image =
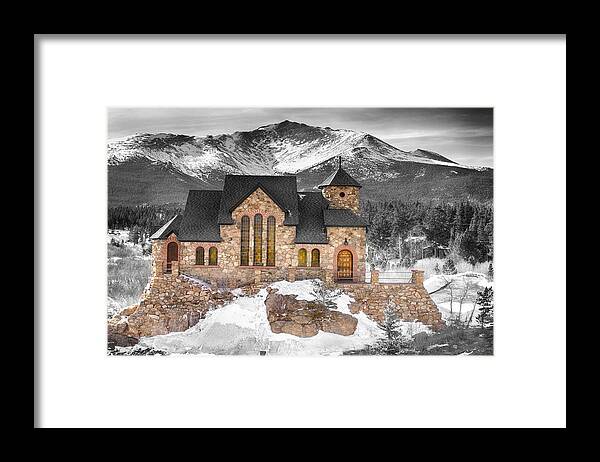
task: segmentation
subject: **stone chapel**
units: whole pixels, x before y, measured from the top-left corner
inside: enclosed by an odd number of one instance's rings
[[[267,282],[314,278],[320,278],[328,283],[364,282],[366,269],[366,221],[359,214],[361,185],[344,170],[338,157],[338,166],[318,187],[319,191],[298,191],[296,175],[274,176],[226,175],[222,190],[189,190],[184,212],[173,217],[151,236],[152,242],[153,269],[156,274],[186,274],[223,287],[237,287],[257,281]]]

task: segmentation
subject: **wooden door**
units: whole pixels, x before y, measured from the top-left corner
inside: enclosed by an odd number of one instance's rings
[[[353,280],[353,257],[352,253],[348,250],[343,250],[338,253],[337,260],[337,280]]]
[[[171,262],[173,261],[177,261],[178,259],[178,248],[177,243],[173,242],[169,242],[167,246],[167,272],[171,272]]]

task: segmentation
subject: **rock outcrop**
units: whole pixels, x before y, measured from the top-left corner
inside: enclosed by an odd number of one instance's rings
[[[166,276],[159,278],[154,278],[142,297],[140,304],[128,307],[108,320],[108,347],[121,346],[131,346],[137,344],[140,337],[160,335],[187,330],[205,316],[206,312],[233,299],[233,295],[227,290],[215,290],[207,286],[195,283],[190,279],[184,276],[172,277]]]
[[[283,295],[272,289],[268,288],[268,294],[265,301],[267,316],[271,329],[275,333],[286,333],[301,337],[310,337],[316,335],[320,330],[346,336],[351,335],[355,332],[357,321],[353,316],[329,309],[323,304],[318,301],[311,301],[299,300],[293,295]]]

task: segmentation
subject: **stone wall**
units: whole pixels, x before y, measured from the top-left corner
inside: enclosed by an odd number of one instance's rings
[[[413,270],[413,278],[411,283],[396,283],[346,284],[338,285],[356,300],[350,306],[351,313],[363,312],[376,321],[382,321],[384,317],[384,311],[390,302],[394,305],[401,319],[405,321],[412,321],[416,320],[430,326],[435,330],[439,330],[445,325],[440,312],[423,285],[423,271]]]
[[[183,275],[167,274],[152,278],[150,283],[142,295],[140,303],[127,308],[111,318],[108,323],[108,345],[126,346],[133,345],[143,336],[152,336],[187,330],[198,322],[210,309],[222,305],[234,298],[229,291],[217,291],[189,280]]]
[[[141,336],[152,336],[187,330],[204,317],[207,311],[222,305],[234,298],[229,290],[215,288],[190,279],[184,274],[179,274],[179,265],[175,262],[172,274],[157,274],[152,277],[151,282],[143,293],[140,303],[127,308],[110,319],[108,325],[108,345],[128,346],[135,344]],[[354,313],[363,312],[376,321],[383,321],[384,311],[390,302],[394,304],[401,319],[408,321],[417,320],[437,330],[444,326],[441,314],[423,286],[423,271],[413,270],[412,282],[407,284],[355,283],[336,285],[355,299],[350,306],[350,311]],[[291,268],[286,279],[291,280],[322,276],[324,270],[319,268]],[[254,295],[271,281],[256,281],[245,286],[244,293]],[[373,281],[377,281],[377,273],[373,272]],[[271,321],[290,320],[275,318]],[[310,334],[302,331],[302,336]]]
[[[339,209],[349,209],[358,214],[359,213],[360,205],[359,188],[351,186],[327,186],[322,189],[323,196],[332,203],[332,208]],[[339,195],[343,193],[343,197]]]

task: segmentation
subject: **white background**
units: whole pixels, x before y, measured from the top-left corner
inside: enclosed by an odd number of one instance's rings
[[[38,37],[38,149],[39,245],[36,250],[41,272],[37,312],[39,329],[39,426],[189,426],[193,427],[266,426],[451,427],[564,426],[566,422],[565,264],[566,46],[564,37],[537,39],[455,39],[441,38],[297,39],[199,38],[155,39],[69,39]],[[236,106],[494,107],[495,229],[495,355],[491,357],[352,357],[330,358],[252,357],[115,357],[106,355],[106,120],[108,106]],[[67,258],[62,243],[74,250]]]

